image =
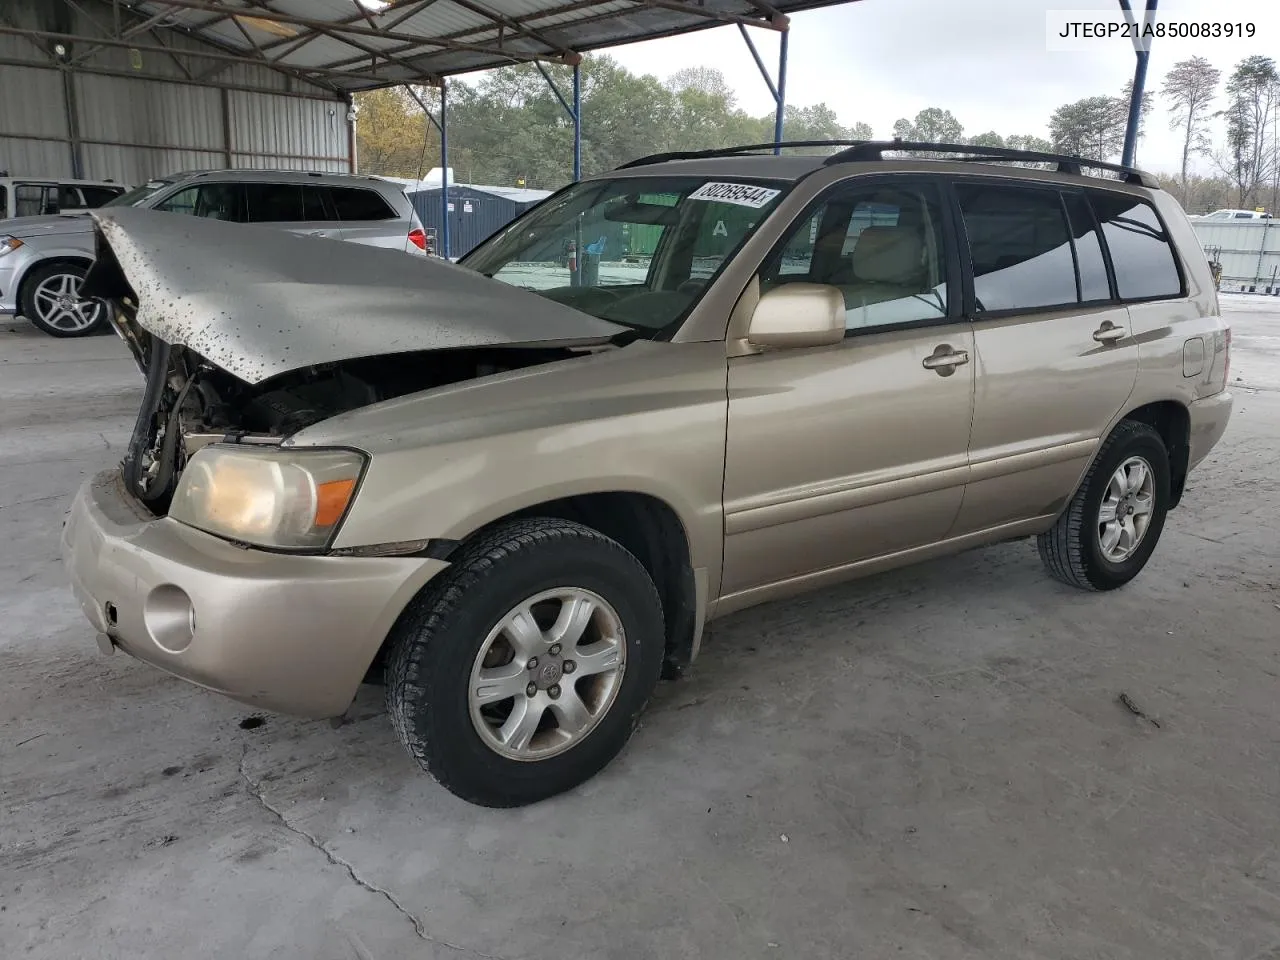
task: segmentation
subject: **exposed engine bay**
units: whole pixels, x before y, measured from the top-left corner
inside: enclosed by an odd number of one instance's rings
[[[447,262],[415,259],[359,245],[281,241],[277,233],[158,212],[123,209],[95,215],[95,258],[80,293],[103,304],[114,329],[130,348],[145,378],[144,396],[121,471],[128,490],[155,514],[167,513],[183,469],[201,447],[214,443],[277,445],[300,430],[338,414],[421,391],[622,346],[637,338],[635,329],[601,319]]]
[[[144,397],[122,468],[127,488],[155,514],[164,515],[188,458],[208,443],[278,444],[293,433],[337,414],[428,389],[581,355],[590,351],[579,348],[488,347],[409,352],[353,359],[289,372],[255,385],[247,384],[182,346],[171,346],[118,319],[117,328],[132,347],[146,377]],[[111,305],[127,315],[128,301]]]

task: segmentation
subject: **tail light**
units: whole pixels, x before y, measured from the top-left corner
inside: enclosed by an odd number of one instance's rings
[[[415,228],[408,233],[408,240],[421,251],[427,252],[427,239],[424,230],[420,228]]]
[[[1224,385],[1229,387],[1230,381],[1229,375],[1230,371],[1230,357],[1232,337],[1232,330],[1228,326],[1225,331],[1224,370]]]

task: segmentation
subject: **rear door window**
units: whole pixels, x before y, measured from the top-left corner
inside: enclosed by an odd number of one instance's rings
[[[1179,297],[1183,292],[1182,280],[1168,235],[1151,205],[1130,195],[1100,191],[1089,191],[1089,198],[1102,229],[1116,278],[1118,296],[1123,300],[1136,300]]]
[[[1112,295],[1099,233],[1088,203],[1081,193],[1063,193],[1063,201],[1067,208],[1076,254],[1076,263],[1080,281],[1081,300],[1085,302],[1110,300]]]
[[[83,207],[84,203],[80,193],[77,187],[65,184],[61,184],[58,188],[58,195],[59,205],[61,209],[74,209]]]
[[[373,190],[349,187],[330,187],[329,191],[339,219],[343,221],[372,221],[394,219],[398,216],[385,199]]]
[[[302,189],[304,219],[308,221],[326,221],[335,219],[328,206],[325,195],[325,188],[309,184],[303,184]]]
[[[302,185],[298,183],[289,184],[281,183],[245,183],[244,187],[246,202],[247,222],[254,223],[298,222],[306,220],[304,209]]]
[[[980,313],[1025,310],[1078,303],[1077,282],[1071,236],[1059,192],[997,183],[961,183],[956,185],[971,257],[976,310]]]

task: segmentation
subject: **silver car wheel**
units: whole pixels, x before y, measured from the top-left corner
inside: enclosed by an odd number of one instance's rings
[[[474,662],[467,691],[472,724],[486,746],[503,757],[523,761],[541,760],[563,753],[584,739],[608,713],[620,690],[626,663],[626,643],[621,619],[612,606],[599,595],[580,588],[565,587],[538,593],[507,612],[485,639]]]
[[[1114,472],[1104,493],[1098,516],[1098,537],[1103,556],[1112,563],[1123,563],[1134,554],[1143,540],[1150,525],[1155,504],[1155,487],[1153,471],[1147,460],[1137,455],[1125,460]]]
[[[70,333],[83,332],[98,323],[103,308],[100,302],[80,299],[81,277],[67,273],[49,276],[40,282],[33,291],[33,300],[40,321],[49,326]]]

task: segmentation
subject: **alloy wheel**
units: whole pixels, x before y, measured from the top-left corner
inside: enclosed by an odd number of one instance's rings
[[[95,325],[100,319],[103,307],[99,301],[81,299],[80,292],[82,278],[74,274],[64,273],[46,277],[33,290],[33,301],[40,320],[46,325],[68,333],[78,333],[86,331]]]
[[[475,659],[468,688],[468,704],[473,726],[487,747],[502,756],[521,761],[537,761],[565,752],[586,737],[609,711],[621,687],[626,664],[626,643],[621,619],[612,606],[599,595],[581,588],[565,587],[542,592],[522,602],[505,614],[485,639]]]
[[[1103,556],[1112,563],[1123,563],[1135,553],[1149,529],[1155,505],[1155,483],[1152,468],[1146,459],[1133,455],[1125,460],[1114,472],[1107,485],[1099,510],[1097,527],[1099,542]]]

